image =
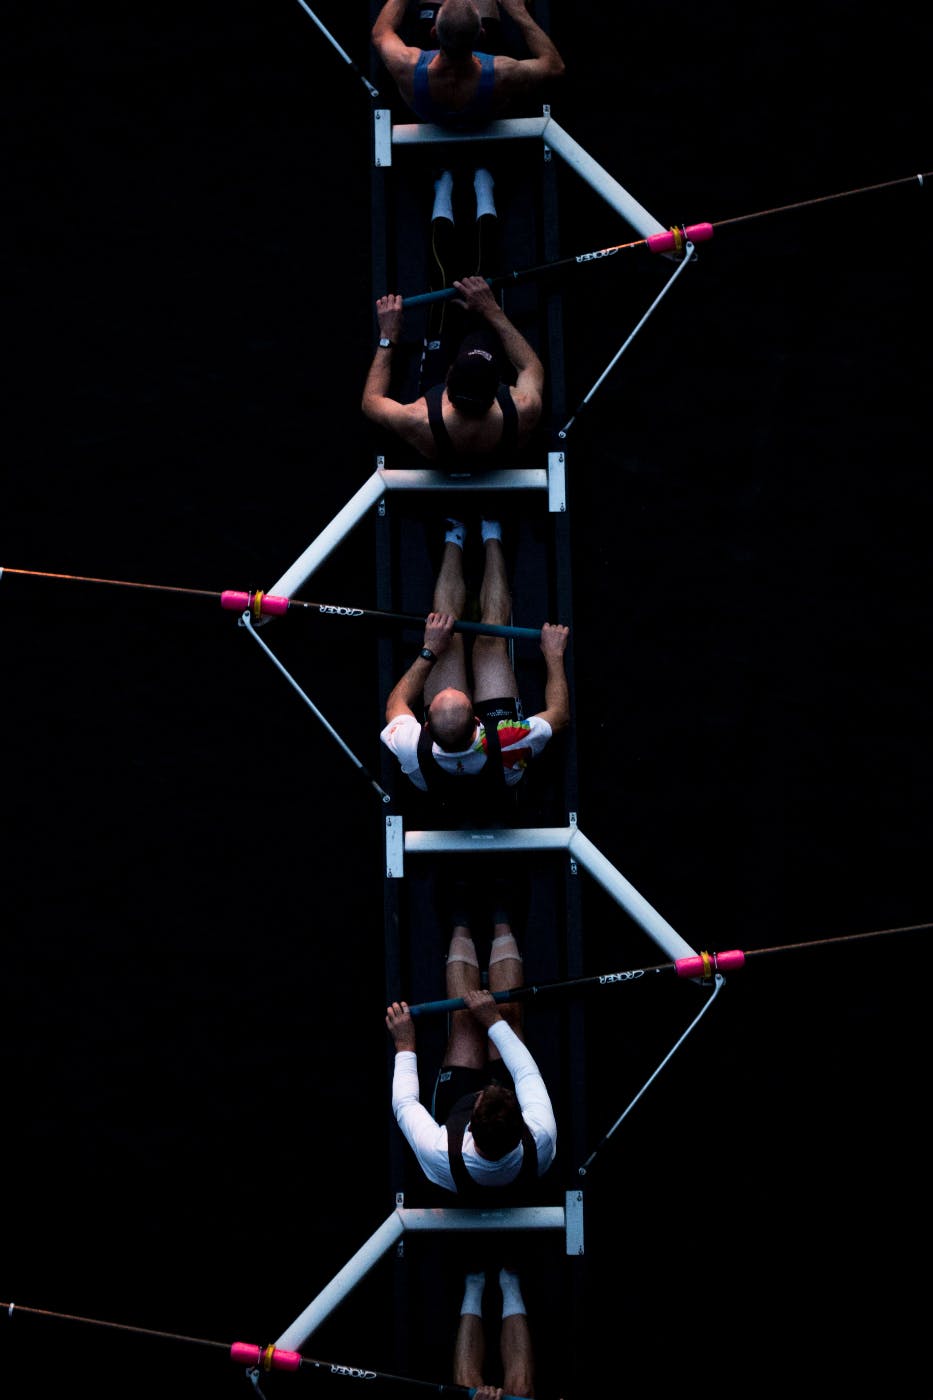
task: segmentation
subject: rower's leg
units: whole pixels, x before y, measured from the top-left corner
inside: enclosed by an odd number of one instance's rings
[[[511,990],[524,984],[523,959],[508,917],[504,912],[497,915],[494,923],[488,973],[488,988],[493,993]],[[498,1004],[500,1013],[520,1039],[524,1040],[522,1002],[503,1002]],[[500,1058],[497,1050],[490,1040],[489,1047],[489,1059],[494,1060]]]
[[[532,1397],[534,1393],[533,1368],[533,1350],[530,1330],[526,1313],[522,1311],[503,1315],[500,1338],[500,1345],[503,1369],[503,1390],[508,1394],[523,1397]],[[509,1277],[503,1269],[499,1278]],[[517,1275],[511,1275],[515,1279],[517,1285]]]
[[[484,1384],[483,1373],[485,1358],[485,1331],[481,1314],[472,1312],[461,1313],[455,1344],[453,1372],[453,1381],[456,1386],[478,1389]]]
[[[499,224],[494,195],[494,180],[490,171],[483,166],[474,171],[473,182],[476,201],[475,236],[475,257],[471,271],[476,275],[491,277],[497,270],[499,239]]]
[[[448,519],[441,567],[436,581],[431,611],[447,613],[458,619],[462,618],[465,606],[466,590],[463,562],[465,528],[461,522]],[[462,633],[454,631],[448,647],[431,669],[424,687],[424,701],[426,708],[440,691],[449,687],[468,693],[465,652]]]
[[[449,1037],[443,1061],[444,1068],[455,1066],[482,1069],[487,1064],[488,1033],[467,1009],[452,1011]],[[455,923],[448,951],[445,977],[447,998],[460,999],[469,990],[478,990],[482,984],[475,946],[470,929],[462,920]]]
[[[473,642],[472,661],[475,702],[518,696],[518,686],[505,637],[478,635]],[[507,626],[511,620],[512,600],[501,537],[501,529],[497,522],[484,520],[482,526],[485,555],[485,566],[480,595],[481,621],[500,626]]]

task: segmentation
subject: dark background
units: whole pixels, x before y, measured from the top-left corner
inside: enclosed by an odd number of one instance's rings
[[[387,1188],[381,805],[324,729],[211,593],[271,585],[373,470],[372,443],[357,406],[372,348],[369,185],[370,96],[298,4],[202,3],[109,14],[62,4],[15,7],[5,47],[7,444],[0,565],[162,586],[154,591],[3,575],[5,1127],[1,1300],[220,1343],[273,1340],[394,1208]],[[782,212],[787,205],[911,176],[930,167],[926,19],[836,5],[630,9],[581,1],[550,25],[569,70],[552,108],[558,121],[662,223],[712,221],[717,231],[577,419],[566,442],[575,557],[573,639],[581,828],[695,948],[822,946],[750,959],[595,1160],[588,1189],[588,1327],[541,1337],[541,1397],[596,1388],[673,1394],[700,1381],[743,1397],[783,1385],[925,1394],[922,1308],[915,1273],[929,1248],[925,930],[836,944],[822,942],[930,919],[928,187],[913,183]],[[206,1396],[244,1393],[248,1384],[216,1350],[25,1317],[3,1324],[1,1393]],[[688,1025],[696,1003],[657,986],[620,989],[588,1002],[590,1124],[595,1146]],[[569,402],[583,401],[667,276],[641,249],[569,274],[564,298]],[[283,643],[301,686],[363,763],[376,771],[381,713],[373,646],[338,623],[307,619]],[[312,1339],[311,1355],[388,1369],[379,1278]],[[597,890],[586,891],[586,957],[593,973],[657,960]],[[315,598],[370,607],[375,591],[372,541],[365,525],[314,580]],[[568,174],[561,233],[567,255],[625,241],[630,231]],[[322,0],[314,12],[365,72],[369,64],[367,8]]]

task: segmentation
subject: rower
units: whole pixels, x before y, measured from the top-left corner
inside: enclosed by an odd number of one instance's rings
[[[565,65],[553,42],[529,14],[525,0],[446,0],[409,6],[409,0],[387,0],[371,29],[372,42],[401,96],[420,121],[464,129],[513,113],[527,98],[537,96],[563,75]],[[504,53],[500,9],[513,21],[528,56],[517,58]],[[419,46],[406,45],[400,34],[409,8],[419,11]]]

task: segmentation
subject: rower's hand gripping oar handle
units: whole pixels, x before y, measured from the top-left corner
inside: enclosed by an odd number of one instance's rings
[[[454,286],[441,289],[408,297],[403,297],[402,302],[403,309],[408,309],[412,307],[430,304],[449,299],[457,295],[457,290]],[[493,279],[486,278],[487,283],[491,288],[494,284]]]
[[[430,1002],[426,1002],[409,1006],[409,1013],[413,1018],[422,1015],[451,1011],[465,1008],[466,1003],[463,998],[450,998]],[[498,1003],[524,999],[533,995],[536,989],[532,987],[525,987],[491,993],[493,1000]]]

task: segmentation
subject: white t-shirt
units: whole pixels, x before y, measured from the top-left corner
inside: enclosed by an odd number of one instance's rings
[[[392,1106],[397,1121],[428,1179],[447,1190],[457,1191],[449,1165],[447,1128],[437,1123],[420,1100],[416,1052],[399,1050],[395,1057],[392,1096]],[[505,1021],[494,1022],[488,1032],[513,1080],[522,1116],[535,1140],[538,1176],[543,1175],[553,1161],[556,1153],[557,1127],[550,1099],[540,1071],[526,1046]],[[462,1138],[462,1158],[469,1175],[481,1185],[500,1186],[514,1181],[519,1174],[524,1153],[521,1143],[497,1162],[481,1157],[477,1151],[468,1124]]]
[[[540,753],[553,735],[548,721],[537,715],[526,719],[504,719],[497,723],[505,783],[512,786],[519,782],[530,759]],[[413,714],[401,714],[388,723],[380,734],[381,740],[399,760],[402,770],[420,790],[427,791],[427,786],[418,766],[418,745],[422,726]],[[464,752],[448,753],[432,743],[432,754],[442,769],[451,774],[476,774],[486,764],[486,738],[484,726],[480,725],[472,743]]]

